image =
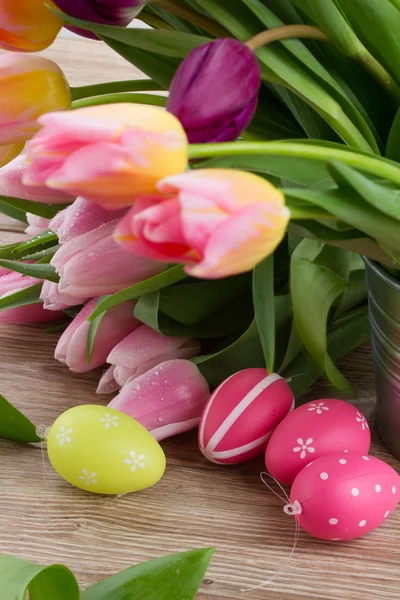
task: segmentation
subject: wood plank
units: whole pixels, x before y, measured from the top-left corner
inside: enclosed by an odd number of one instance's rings
[[[400,587],[398,581],[399,559],[397,550],[400,527],[399,510],[381,528],[362,539],[342,544],[320,542],[302,532],[294,556],[290,558],[294,535],[294,521],[283,513],[281,501],[260,482],[259,474],[263,467],[262,459],[236,467],[224,467],[209,464],[197,449],[196,435],[191,433],[163,442],[168,464],[167,473],[158,485],[144,492],[117,498],[98,497],[72,488],[53,472],[45,455],[36,447],[0,441],[2,460],[0,464],[0,551],[44,563],[64,562],[76,573],[82,588],[139,561],[195,547],[216,546],[217,552],[198,597],[202,600],[212,600],[220,598],[260,600],[299,600],[303,598],[357,600],[387,600],[399,597]],[[0,362],[1,392],[36,423],[50,425],[61,412],[77,404],[106,402],[94,394],[100,371],[82,375],[72,374],[52,358],[58,335],[45,333],[41,326],[1,326],[0,331]],[[98,42],[60,39],[43,54],[59,61],[73,85],[107,80],[137,77],[139,72]],[[374,408],[373,373],[370,348],[367,344],[342,361],[341,367],[359,391],[357,403],[372,419]],[[303,400],[336,396],[337,392],[322,380]],[[372,453],[399,469],[399,465],[384,448],[375,435]],[[283,565],[285,570],[267,588],[246,593],[240,591],[275,575]],[[0,231],[1,243],[10,243],[20,237],[18,233]]]

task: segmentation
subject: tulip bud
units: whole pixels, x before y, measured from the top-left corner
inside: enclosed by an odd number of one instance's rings
[[[24,2],[21,0],[1,0],[0,13],[1,17],[0,40],[0,47],[5,49],[23,52],[38,51],[42,50],[49,46],[53,42],[63,25],[62,19],[49,10],[45,3],[55,6],[51,0],[31,0]]]
[[[46,218],[35,215],[30,213],[26,213],[28,223],[28,227],[25,229],[25,233],[33,237],[38,235],[47,229],[49,225],[50,220]]]
[[[97,393],[110,393],[125,385],[129,381],[135,378],[149,370],[153,367],[167,360],[191,358],[199,353],[200,344],[189,337],[169,337],[157,332],[146,325],[142,324],[116,346],[107,358],[107,362],[112,364],[100,380]]]
[[[139,194],[155,192],[157,183],[160,178],[185,171],[188,159],[187,139],[181,124],[173,115],[158,107],[134,104],[111,104],[84,108],[68,112],[55,112],[43,116],[38,120],[43,127],[31,141],[27,150],[31,163],[24,177],[24,182],[29,185],[46,185],[55,189],[61,189],[77,196],[82,196],[109,209],[115,209],[132,204]]]
[[[42,287],[40,297],[43,302],[43,305],[46,310],[53,311],[61,311],[72,306],[82,305],[90,299],[87,297],[83,297],[71,296],[65,293],[61,293],[58,288],[58,284],[50,281],[44,281]]]
[[[252,120],[258,101],[258,92],[261,82],[260,66],[253,52],[243,43],[234,39],[224,38],[199,46],[191,51],[179,67],[171,84],[166,108],[179,119],[185,130],[190,143],[203,143],[235,140]]]
[[[68,207],[60,212],[49,222],[49,229],[56,233],[61,244],[64,244],[73,238],[93,230],[103,224],[121,217],[126,211],[125,209],[118,211],[114,211],[106,210],[99,206],[83,198],[78,198]]]
[[[136,321],[133,316],[133,302],[126,302],[118,305],[107,311],[101,322],[96,334],[90,363],[87,362],[87,339],[89,328],[88,318],[96,306],[97,299],[93,298],[82,309],[63,333],[59,340],[55,352],[55,358],[69,367],[72,371],[81,373],[89,371],[104,364],[108,355],[112,348],[131,332],[136,325]]]
[[[0,311],[0,323],[16,324],[42,322],[56,320],[60,318],[62,314],[45,310],[41,302],[38,303]],[[0,271],[0,298],[2,298],[36,284],[41,282],[39,279],[34,278],[6,270]]]
[[[264,453],[269,439],[274,429],[294,407],[294,399],[291,389],[283,378],[276,374],[268,375],[266,369],[250,368],[236,373],[223,382],[212,394],[202,414],[199,429],[199,447],[202,452],[211,462],[223,464],[232,464],[247,461]]]
[[[62,110],[69,107],[71,100],[70,89],[62,71],[55,63],[42,57],[11,54],[2,54],[0,58],[0,145],[13,144],[29,140],[39,128],[37,121],[38,117],[50,111]]]
[[[77,18],[95,23],[124,27],[128,25],[140,11],[146,0],[81,0],[78,2],[75,0],[55,0],[59,8],[67,14]],[[70,26],[67,26],[67,28],[82,36],[94,39],[98,39],[96,35],[91,32]]]
[[[60,277],[58,288],[59,292],[78,297],[96,297],[106,294],[112,294],[124,288],[149,278],[163,271],[163,264],[127,253],[114,241],[113,234],[117,221],[111,221],[101,225],[95,229],[74,237],[64,244],[56,252],[51,261]]]
[[[53,190],[45,186],[39,187],[34,187],[25,185],[22,180],[25,171],[27,167],[26,156],[24,153],[15,158],[12,155],[11,161],[0,169],[0,195],[48,204],[66,204],[74,199],[63,191]],[[13,146],[6,146],[0,147],[0,167],[2,163],[1,158],[2,148],[14,148],[18,150],[17,154],[22,150],[24,143]]]
[[[207,382],[195,365],[189,361],[180,359],[163,362],[125,385],[117,396],[110,402],[109,406],[127,414],[135,419],[150,431],[157,441],[191,430],[198,426],[201,413],[209,396],[209,390]]]
[[[285,233],[290,213],[284,205],[284,196],[266,180],[253,174],[226,169],[199,169],[161,180],[157,187],[164,195],[139,197],[130,211],[120,221],[115,232],[115,239],[127,250],[145,257],[167,262],[187,263],[186,272],[195,277],[214,279],[241,273],[249,270],[275,250]]]

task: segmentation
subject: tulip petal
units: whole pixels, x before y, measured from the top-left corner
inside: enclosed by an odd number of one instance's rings
[[[97,388],[95,393],[102,394],[107,394],[112,393],[116,391],[120,388],[119,384],[115,381],[114,372],[115,368],[112,364],[103,374],[100,380]]]
[[[90,299],[86,297],[76,297],[60,292],[58,288],[58,284],[50,281],[44,281],[42,287],[40,298],[42,299],[44,308],[51,311],[60,311],[73,306],[83,304]]]
[[[177,359],[164,362],[125,385],[117,396],[110,402],[110,406],[133,417],[151,432],[156,439],[160,440],[166,437],[187,431],[197,426],[201,414],[209,395],[209,389],[206,381],[194,364],[186,360]]]

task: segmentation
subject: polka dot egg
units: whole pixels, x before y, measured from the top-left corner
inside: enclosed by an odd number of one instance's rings
[[[353,539],[366,534],[379,526],[388,518],[395,508],[400,498],[400,477],[390,466],[377,458],[357,453],[349,453],[339,452],[322,457],[312,462],[298,474],[293,484],[290,496],[292,508],[301,527],[314,537],[327,540],[338,541]]]
[[[163,451],[158,443],[145,428],[132,418],[112,408],[95,405],[84,405],[75,407],[63,413],[54,423],[49,432],[47,444],[50,462],[57,473],[72,485],[90,492],[102,494],[123,494],[144,489],[154,485],[163,475],[166,463]]]
[[[368,453],[371,441],[370,430],[366,419],[360,411],[348,402],[335,399],[323,399],[305,404],[292,412],[279,424],[273,433],[266,450],[265,461],[269,473],[282,484],[291,485],[299,472],[308,464],[315,459],[327,454],[338,451]]]

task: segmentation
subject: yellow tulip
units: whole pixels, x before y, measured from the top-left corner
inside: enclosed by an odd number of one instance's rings
[[[63,25],[63,21],[46,7],[46,3],[54,6],[51,0],[0,0],[0,46],[6,50],[28,52],[43,50],[53,42]]]
[[[39,128],[36,120],[46,112],[63,110],[69,107],[71,100],[70,89],[62,71],[54,62],[39,56],[29,56],[17,54],[5,54],[0,56],[0,145],[5,145],[24,142],[32,137]]]

